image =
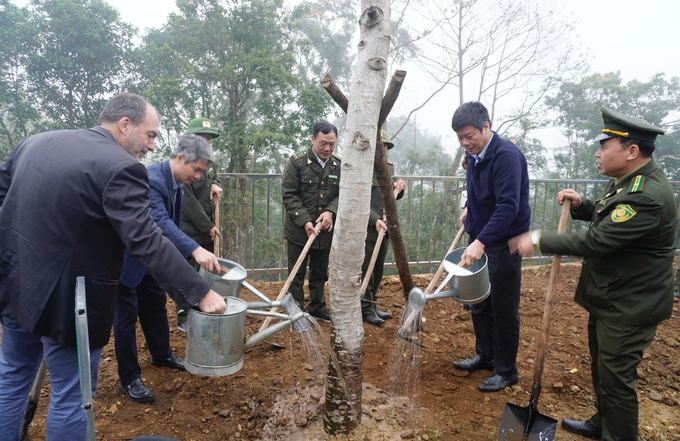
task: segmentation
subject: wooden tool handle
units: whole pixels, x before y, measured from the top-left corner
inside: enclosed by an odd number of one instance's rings
[[[532,402],[537,403],[540,395],[541,381],[544,365],[547,341],[549,335],[552,310],[562,255],[554,254],[553,261],[551,269],[549,283],[547,289],[542,325],[537,350],[537,357],[534,368],[534,374],[532,386],[531,398]],[[558,228],[558,234],[564,233],[567,227],[570,208],[570,200],[565,199],[561,212]]]
[[[441,276],[443,272],[444,268],[444,259],[441,260],[440,266],[427,287],[424,292],[425,294],[429,294],[432,290]],[[462,237],[465,232],[464,226],[461,226],[445,256],[447,255],[456,248]]]
[[[368,267],[364,275],[364,279],[360,289],[360,294],[362,297],[365,293],[369,282],[372,275],[373,271],[385,234],[385,230],[381,229],[379,232]]]
[[[275,301],[281,301],[286,295],[295,276],[307,254],[312,244],[320,232],[321,226],[320,222],[315,225],[314,233],[309,236],[308,240],[303,249],[281,290]],[[266,329],[272,321],[272,317],[267,317],[261,327],[259,331]],[[276,312],[277,307],[273,307],[269,312]]]
[[[220,231],[220,200],[217,196],[213,198],[214,208],[214,224]],[[220,236],[216,234],[213,239],[214,243],[214,252],[215,256],[219,258],[221,254],[221,247]]]

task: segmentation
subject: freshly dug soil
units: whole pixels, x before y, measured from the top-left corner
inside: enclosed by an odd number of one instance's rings
[[[132,402],[119,392],[116,362],[112,343],[104,349],[99,374],[99,386],[94,402],[97,439],[106,441],[125,440],[141,435],[165,435],[185,441],[214,440],[328,440],[321,426],[324,397],[326,348],[316,353],[303,344],[298,333],[285,330],[268,340],[286,346],[282,350],[263,342],[245,355],[243,369],[231,376],[209,378],[152,366],[141,331],[138,336],[143,379],[156,395],[156,402],[141,404]],[[408,397],[388,395],[388,366],[404,301],[399,280],[394,275],[384,279],[379,292],[380,309],[391,312],[394,317],[380,328],[366,324],[362,424],[347,440],[495,440],[506,403],[528,406],[550,265],[525,267],[523,271],[521,306],[521,332],[518,359],[520,379],[518,384],[498,393],[481,393],[476,388],[490,373],[483,371],[469,373],[454,370],[451,362],[474,355],[474,337],[470,313],[451,298],[426,303],[418,364],[419,374],[415,393]],[[572,301],[581,264],[563,264],[560,274],[538,408],[541,413],[559,420],[563,418],[584,419],[594,412],[586,327],[587,313]],[[654,342],[647,350],[639,367],[640,439],[650,441],[680,440],[680,303],[676,298],[673,317],[660,325]],[[49,387],[47,383],[30,432],[33,440],[44,439],[46,405]],[[186,336],[175,328],[171,312],[171,344],[177,355],[184,356]],[[282,287],[282,283],[252,283],[261,291],[273,299]],[[263,319],[249,316],[246,335],[258,330]],[[562,441],[583,440],[559,428],[554,439]],[[424,289],[428,285],[430,275],[415,276],[416,284]],[[321,326],[327,339],[331,325],[322,322]],[[241,298],[256,300],[245,288]]]

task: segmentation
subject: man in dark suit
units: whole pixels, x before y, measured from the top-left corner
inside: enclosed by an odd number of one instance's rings
[[[586,421],[562,419],[562,428],[588,438],[617,441],[636,441],[638,437],[638,402],[635,387],[637,380],[637,367],[642,359],[644,349],[653,342],[658,323],[671,317],[673,310],[673,261],[675,253],[678,218],[674,192],[664,172],[652,158],[657,135],[664,134],[664,130],[644,121],[603,107],[602,112],[605,127],[595,141],[601,144],[595,155],[599,172],[612,178],[602,198],[596,201],[584,200],[573,188],[559,191],[557,201],[561,206],[567,199],[571,201],[572,218],[591,222],[587,232],[561,235],[543,234],[538,230],[513,239],[510,246],[525,256],[532,255],[536,246],[544,253],[584,256],[582,271],[573,300],[588,311],[588,338],[596,413]]]
[[[171,296],[187,307],[197,303],[204,312],[222,313],[226,306],[224,300],[207,285],[152,220],[149,200],[147,171],[138,159],[153,149],[158,130],[159,117],[155,109],[141,97],[127,93],[112,97],[101,113],[98,126],[88,130],[46,132],[23,140],[0,167],[0,319],[2,323],[2,344],[0,348],[0,432],[6,440],[18,440],[29,391],[43,355],[50,375],[51,393],[47,421],[47,439],[85,440],[87,431],[86,416],[81,405],[75,325],[75,283],[78,276],[85,276],[93,391],[97,384],[97,373],[102,347],[108,343],[125,248],[142,263]]]
[[[172,352],[169,342],[169,332],[165,291],[154,278],[130,253],[126,251],[119,287],[114,325],[115,347],[120,383],[119,388],[131,401],[146,402],[154,400],[155,396],[142,380],[136,345],[136,324],[138,316],[152,359],[150,363],[154,366],[185,370],[183,360]],[[201,137],[194,135],[186,135],[181,138],[170,160],[147,167],[150,187],[149,195],[152,217],[163,233],[179,250],[186,259],[190,257],[210,271],[219,271],[219,265],[216,257],[181,231],[179,227],[182,214],[184,184],[190,184],[200,178],[214,160],[213,152],[209,144]]]

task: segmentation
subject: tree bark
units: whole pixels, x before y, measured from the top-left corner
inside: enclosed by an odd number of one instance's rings
[[[363,331],[359,292],[365,240],[370,208],[370,194],[373,170],[374,154],[379,115],[387,74],[387,59],[390,41],[390,0],[361,0],[362,13],[360,21],[360,43],[350,93],[351,99],[347,106],[346,139],[343,151],[339,204],[330,256],[329,290],[332,321],[331,336],[331,347],[339,363],[335,365],[330,357],[326,386],[326,402],[324,418],[324,430],[331,435],[345,435],[361,423],[361,391],[363,356]]]

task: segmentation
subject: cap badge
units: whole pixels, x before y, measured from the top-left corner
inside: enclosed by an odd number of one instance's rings
[[[211,126],[210,121],[206,120],[205,120],[202,122],[202,126],[205,128],[211,128]]]

